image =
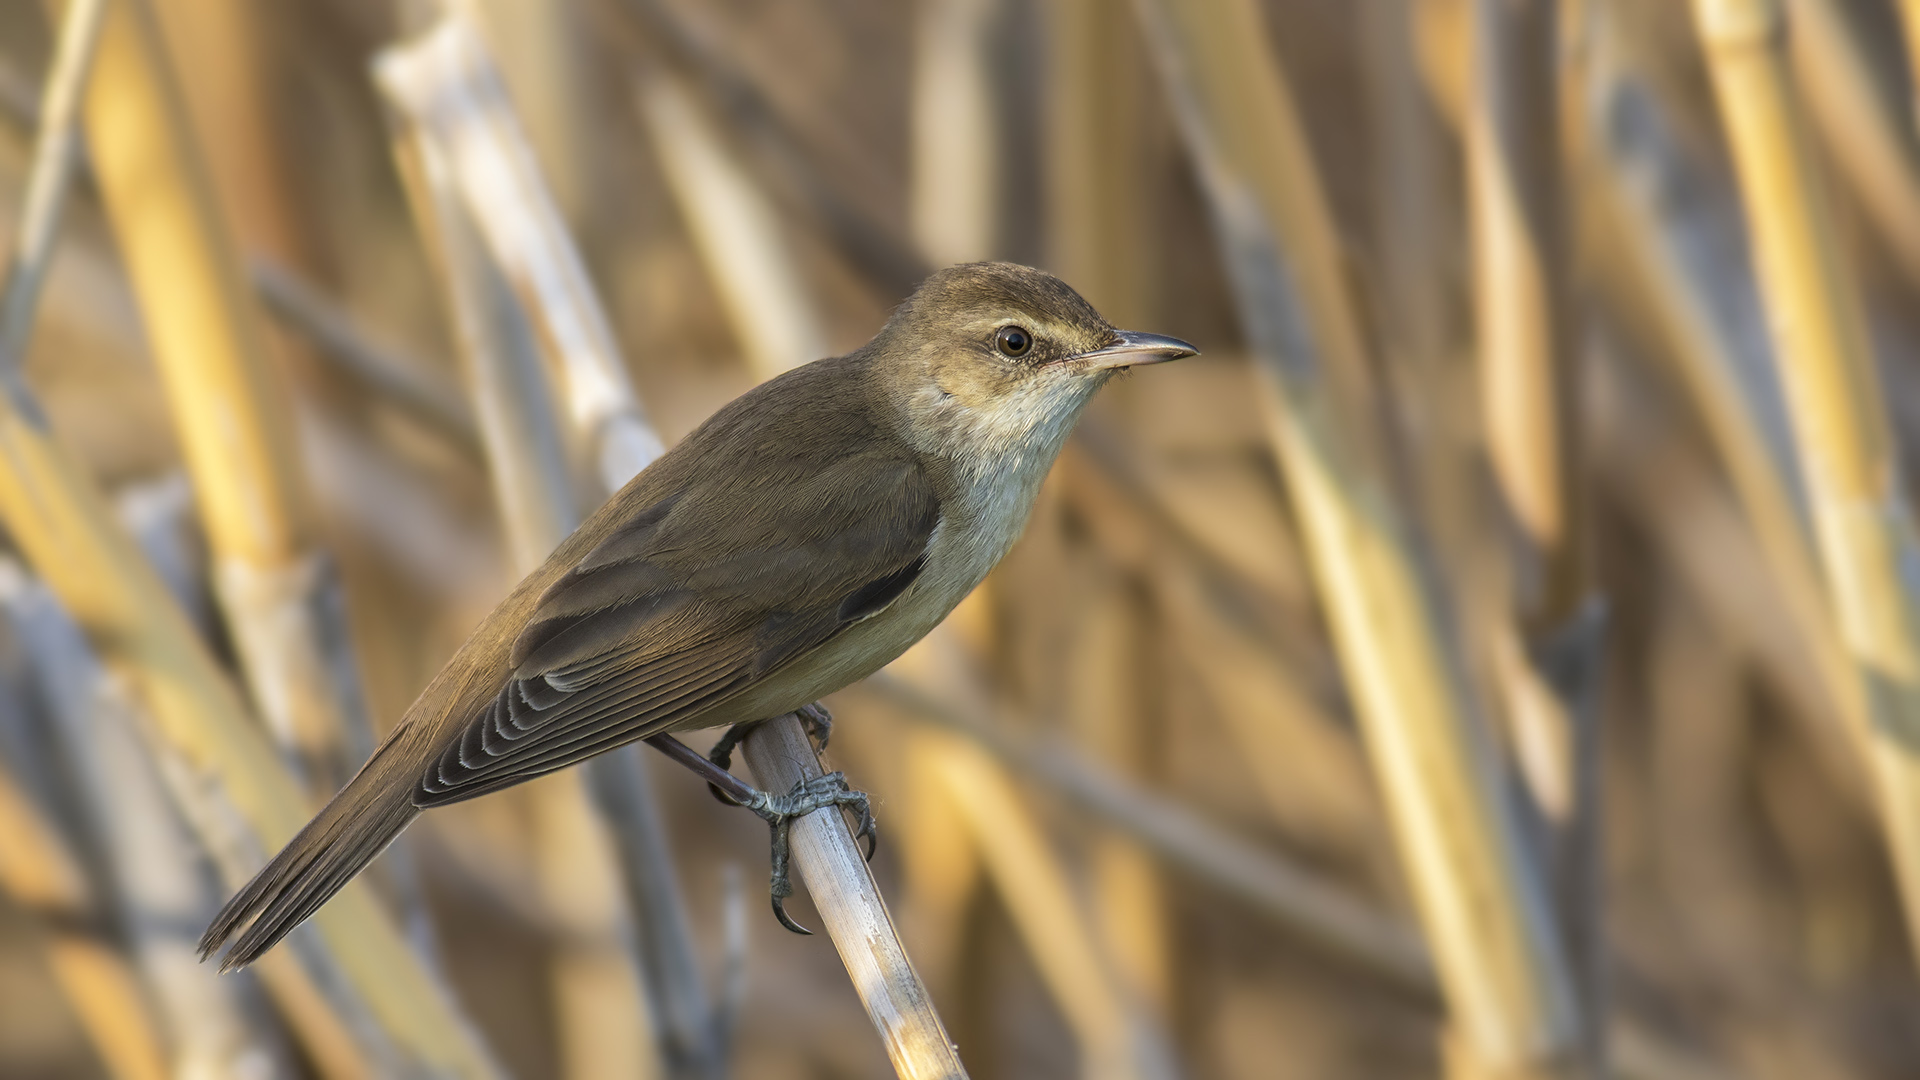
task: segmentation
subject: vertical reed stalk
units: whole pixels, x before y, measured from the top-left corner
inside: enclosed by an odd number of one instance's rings
[[[472,108],[458,70],[432,67],[436,54],[413,44],[388,51],[376,63],[376,77],[396,113],[398,144],[417,218],[429,239],[464,358],[498,509],[516,573],[530,572],[578,524],[580,514],[567,454],[534,325],[485,245],[481,229],[460,193],[459,162],[445,148],[446,106],[427,108],[439,94]],[[556,925],[551,975],[561,1074],[579,1080],[600,1075],[661,1075],[665,1062],[645,1017],[654,1004],[643,991],[633,932],[617,906],[618,879],[612,870],[610,840],[593,817],[583,773],[567,770],[530,787],[526,796],[532,811],[540,893]]]
[[[1593,194],[1593,232],[1604,251],[1604,283],[1632,315],[1643,320],[1662,341],[1703,418],[1821,684],[1842,725],[1834,734],[1853,741],[1863,764],[1870,759],[1871,738],[1865,698],[1827,602],[1780,388],[1754,283],[1732,260],[1740,245],[1738,212],[1725,213],[1712,180],[1679,142],[1647,86],[1613,63],[1601,66],[1584,119],[1596,146],[1583,188]]]
[[[1898,9],[1904,35],[1909,71],[1920,70],[1920,0],[1899,0]],[[1915,111],[1916,122],[1920,124],[1920,79],[1915,79],[1911,88],[1913,99],[1911,104]]]
[[[0,511],[15,542],[109,662],[134,674],[154,723],[152,735],[183,763],[215,812],[194,817],[194,828],[231,887],[243,883],[264,855],[290,839],[308,817],[297,784],[258,729],[173,597],[130,542],[70,455],[54,442],[36,405],[15,376],[8,375],[7,391],[0,399]],[[370,1049],[349,1038],[343,1014],[364,1018],[374,1035],[417,1066],[466,1077],[493,1077],[498,1071],[443,987],[436,983],[363,886],[351,885],[313,919],[313,928],[300,936],[311,948],[283,951],[262,961],[260,975],[319,1060],[335,1062]],[[324,987],[304,964],[316,958],[330,969]]]
[[[79,154],[80,138],[77,122],[100,31],[107,0],[71,0],[62,16],[54,59],[41,102],[38,131],[20,224],[10,244],[0,299],[0,371],[17,372],[21,366],[58,234],[64,203]]]
[[[1150,325],[1153,253],[1144,223],[1150,219],[1152,205],[1148,90],[1132,72],[1146,59],[1136,28],[1127,22],[1125,0],[1050,0],[1048,33],[1052,51],[1048,68],[1046,138],[1048,257],[1053,269],[1118,326]]]
[[[1878,243],[1883,245],[1910,287],[1920,284],[1920,153],[1913,133],[1905,128],[1889,86],[1891,72],[1876,70],[1858,5],[1842,0],[1789,0],[1793,29],[1789,57],[1816,134],[1830,151],[1840,179],[1852,190]]]
[[[1606,1028],[1595,1013],[1601,1008],[1597,739],[1601,621],[1590,578],[1578,400],[1577,338],[1570,298],[1571,247],[1562,201],[1558,0],[1474,0],[1471,11],[1471,66],[1465,136],[1483,419],[1496,487],[1517,528],[1514,611],[1494,624],[1494,657],[1519,765],[1534,800],[1553,828],[1552,862],[1561,923],[1583,1006],[1582,1033],[1595,1043]]]
[[[1736,164],[1791,416],[1831,604],[1870,709],[1873,771],[1913,941],[1920,948],[1920,597],[1906,568],[1920,558],[1911,509],[1906,503],[1862,312],[1838,240],[1806,121],[1787,68],[1785,14],[1778,0],[1694,0],[1693,15],[1708,52],[1713,81]]]
[[[101,898],[101,908],[111,910],[150,995],[155,1016],[164,1023],[168,1066],[174,1076],[222,1076],[240,1072],[276,1078],[293,1075],[294,1066],[276,1030],[256,1023],[258,982],[250,977],[223,978],[196,958],[197,923],[218,905],[214,884],[140,737],[141,718],[119,684],[102,668],[81,634],[46,587],[30,580],[18,563],[0,563],[0,606],[31,667],[24,690],[38,705],[36,719],[54,735],[61,781],[77,794],[88,851],[99,853],[100,881],[112,883],[112,894]]]
[[[636,93],[659,165],[741,343],[750,368],[762,380],[827,355],[825,334],[772,204],[726,146],[724,138],[676,73],[661,71],[641,78]]]
[[[917,9],[910,129],[911,226],[914,239],[924,257],[936,267],[990,258],[996,250],[1001,209],[997,80],[992,67],[995,24],[1001,10],[1000,0],[929,0]]]
[[[551,201],[483,40],[457,13],[413,43],[382,55],[376,75],[405,127],[409,180],[418,215],[437,244],[449,300],[469,358],[483,438],[519,570],[530,571],[578,524],[580,511],[540,359],[542,345],[556,360],[566,418],[594,460],[602,496],[618,488],[660,453],[660,441],[642,415],[603,311]],[[581,774],[568,772],[543,781],[541,820],[554,827],[541,846],[574,855],[549,861],[551,898],[573,912],[574,942],[563,943],[563,982],[607,987],[620,956],[634,945],[612,908],[576,902],[612,886],[611,874],[589,869],[610,853],[624,857],[629,900],[641,921],[641,971],[663,1062],[677,1076],[715,1076],[725,1058],[713,1009],[701,985],[683,904],[662,899],[679,895],[670,849],[665,845],[646,765],[637,754],[604,755],[585,766],[596,787],[620,792],[599,802],[620,835],[617,850],[603,836],[581,848],[592,829]],[[618,1040],[627,1027],[619,1020],[574,1028],[583,1047]],[[597,1052],[582,1049],[579,1075],[598,1075]]]
[[[1576,456],[1578,436],[1571,351],[1574,342],[1567,285],[1568,249],[1561,206],[1557,20],[1555,0],[1472,0],[1472,75],[1465,138],[1467,152],[1483,415],[1488,428],[1489,455],[1500,489],[1525,541],[1520,616],[1529,627],[1555,628],[1573,615],[1587,598],[1585,545]]]
[[[170,1075],[160,1025],[126,956],[113,940],[105,907],[58,831],[5,768],[0,768],[0,884],[14,903],[35,917],[43,927],[49,967],[114,1080],[163,1080]]]
[[[234,885],[245,878],[259,853],[288,839],[306,817],[289,776],[258,736],[188,620],[52,434],[14,366],[0,368],[0,439],[7,467],[0,470],[0,511],[21,550],[110,660],[137,678],[155,721],[153,735],[197,770],[225,820],[217,830],[196,822],[201,842]],[[457,1075],[491,1077],[494,1068],[439,988],[394,935],[392,928],[360,889],[350,889],[303,939],[316,946],[308,954],[330,969],[326,991],[291,952],[263,964],[260,973],[329,1076],[364,1067],[366,1049],[347,1038],[344,1014],[364,1020],[368,1037],[412,1059]],[[90,124],[96,111],[124,119],[100,102],[142,85],[153,75],[149,13],[137,3],[113,7],[101,30],[100,67],[88,105]],[[35,215],[21,231],[0,337],[18,353],[30,336],[38,283],[51,251],[59,188],[41,180],[30,205]],[[55,148],[68,137],[81,38],[68,33],[61,72],[48,94],[45,136]],[[73,151],[63,147],[50,156],[44,177],[61,179],[52,163]],[[76,21],[92,17],[83,3],[69,9]]]
[[[86,109],[93,163],[152,341],[215,559],[214,581],[253,695],[275,738],[291,753],[316,796],[333,792],[370,748],[357,688],[336,675],[350,667],[343,626],[326,618],[335,585],[330,566],[314,544],[294,439],[289,396],[266,349],[264,332],[218,210],[152,10],[144,0],[116,4],[108,20]]]
[[[1336,237],[1304,138],[1258,10],[1248,0],[1142,1],[1140,6],[1178,122],[1200,177],[1260,372],[1272,439],[1305,539],[1315,576],[1454,1020],[1453,1057],[1461,1070],[1499,1075],[1576,1075],[1584,1037],[1575,986],[1546,896],[1545,876],[1530,856],[1493,745],[1467,688],[1408,521],[1394,506],[1371,416],[1337,384],[1365,377],[1365,353],[1338,261]]]
[[[1152,219],[1149,88],[1132,74],[1146,58],[1123,0],[1054,0],[1048,5],[1050,54],[1045,135],[1048,257],[1052,268],[1118,326],[1152,325],[1154,252],[1145,222]],[[1081,744],[1125,774],[1141,774],[1156,718],[1148,706],[1150,677],[1137,661],[1148,654],[1149,622],[1121,583],[1108,576],[1100,585],[1094,607],[1081,620],[1067,685],[1074,729]],[[1087,863],[1092,909],[1102,948],[1138,1004],[1164,1020],[1172,1015],[1170,916],[1160,871],[1138,846],[1116,836],[1101,836]]]

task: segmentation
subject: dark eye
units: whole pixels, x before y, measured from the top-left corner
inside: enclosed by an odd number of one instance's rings
[[[998,351],[1011,358],[1019,358],[1031,351],[1033,339],[1030,333],[1023,327],[1016,325],[1002,326],[997,332],[995,340]]]

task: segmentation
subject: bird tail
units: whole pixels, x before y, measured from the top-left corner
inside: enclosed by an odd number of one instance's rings
[[[413,784],[400,782],[382,763],[402,740],[397,730],[333,799],[220,910],[197,945],[203,961],[239,934],[219,966],[223,973],[243,968],[265,953],[345,886],[420,813],[411,800]]]

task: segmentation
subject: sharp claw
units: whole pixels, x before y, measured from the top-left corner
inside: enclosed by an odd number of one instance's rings
[[[869,809],[863,805],[859,809],[859,816],[854,838],[866,840],[865,862],[871,862],[877,850],[877,825]]]
[[[824,752],[827,748],[832,733],[833,721],[831,714],[822,703],[816,702],[800,707],[796,712],[806,726],[809,734],[815,742],[817,752]]]
[[[771,907],[774,915],[781,925],[791,932],[805,936],[812,936],[814,932],[793,920],[784,909],[784,901],[782,897],[776,895],[771,898]]]
[[[743,805],[724,793],[718,785],[710,783],[707,786],[710,793],[715,799],[724,805],[729,806],[738,806]]]

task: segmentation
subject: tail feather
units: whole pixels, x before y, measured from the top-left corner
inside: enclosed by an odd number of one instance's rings
[[[420,811],[411,802],[413,779],[392,775],[393,769],[381,767],[397,740],[390,740],[334,798],[220,910],[198,944],[200,957],[206,959],[239,934],[221,962],[221,972],[235,971],[257,959],[321,907],[397,837]]]

